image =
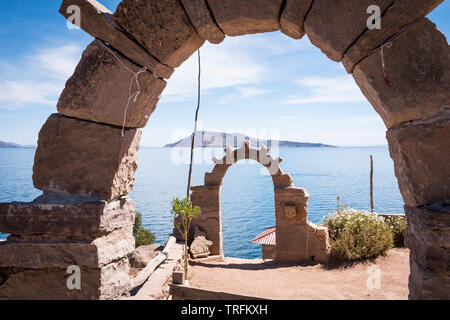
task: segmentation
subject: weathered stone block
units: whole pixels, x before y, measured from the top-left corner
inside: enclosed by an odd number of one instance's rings
[[[200,207],[202,212],[200,216],[192,222],[190,233],[193,241],[198,234],[198,230],[202,231],[204,236],[213,243],[209,249],[211,254],[218,255],[222,254],[222,243],[220,201],[220,196],[221,186],[217,185],[218,186],[203,186],[191,187],[192,192],[191,196],[192,204]]]
[[[181,0],[182,3],[192,23],[202,38],[214,44],[218,44],[222,42],[225,38],[224,34],[216,24],[213,17],[211,12],[208,7],[207,0]]]
[[[112,18],[112,13],[100,3],[94,0],[63,0],[62,4],[59,11],[62,15],[68,19],[73,15],[73,10],[67,10],[74,6],[79,6],[81,15],[80,24],[80,28],[94,37],[102,40],[108,43],[114,48],[120,52],[129,59],[138,64],[146,67],[156,76],[168,79],[173,74],[173,69],[161,63],[138,44],[127,36],[120,27]]]
[[[387,133],[387,137],[389,144],[389,148],[391,157],[394,161],[395,172],[403,198],[406,204],[410,206],[418,206],[433,203],[450,197],[450,153],[447,151],[450,150],[450,109],[427,119],[421,120],[417,120],[399,125],[390,129]]]
[[[57,105],[59,113],[71,117],[128,128],[143,128],[156,107],[166,83],[145,70],[134,76],[141,68],[135,65],[119,53],[114,51],[98,40],[94,40],[84,52],[81,60],[76,68],[74,73],[68,81],[60,97]],[[130,89],[130,83],[132,87],[132,93],[140,91],[139,95],[129,101]]]
[[[306,222],[301,225],[293,224],[277,219],[276,234],[276,261],[284,263],[325,263],[328,261],[330,248],[328,236],[324,236],[329,232],[325,229],[319,228],[310,222]]]
[[[62,197],[53,197],[48,196],[42,196],[29,203],[0,203],[0,232],[5,233],[27,235],[41,234],[60,235],[79,237],[96,238],[107,234],[117,229],[133,225],[136,204],[130,199],[123,199],[109,203],[102,201],[80,200],[76,198]]]
[[[332,60],[338,62],[342,60],[345,52],[361,35],[367,28],[367,20],[369,16],[366,12],[368,7],[372,5],[378,5],[383,13],[394,0],[315,0],[307,16],[305,23],[305,30],[311,42],[316,46]]]
[[[158,244],[153,244],[151,245],[141,246],[135,249],[129,257],[129,261],[131,266],[134,268],[145,268],[149,262],[159,254],[164,248],[164,247]]]
[[[430,116],[449,107],[450,95],[450,50],[445,36],[438,31],[433,23],[427,19],[423,18],[391,41],[391,46],[384,49],[385,64],[390,85],[387,84],[382,72],[382,62],[379,50],[356,65],[353,75],[362,92],[380,115],[388,128],[400,123]]]
[[[114,15],[114,19],[143,46],[163,63],[171,67],[178,67],[203,45],[205,40],[198,34],[191,22],[179,0],[150,0],[146,1],[134,0],[123,0]]]
[[[202,210],[202,215],[207,213],[211,211],[212,212],[217,212],[220,208],[220,198],[221,186],[198,186],[194,187],[191,187],[192,192],[191,197],[192,203],[196,206],[200,206]]]
[[[425,268],[429,268],[437,270],[446,270],[450,272],[450,201],[443,201],[428,206],[418,207],[405,206],[405,210],[407,218],[407,230],[405,238],[405,242],[411,253],[411,258]]]
[[[189,250],[190,255],[195,259],[207,257],[211,254],[210,253],[209,247],[213,245],[213,242],[206,239],[205,236],[197,236],[194,240],[190,245]]]
[[[238,36],[257,33],[276,31],[280,29],[280,22],[279,20],[281,12],[283,0],[248,0],[244,1],[236,0],[208,0],[209,5],[218,24],[225,34],[229,36]]]
[[[348,73],[353,73],[353,69],[356,64],[391,37],[401,31],[410,24],[425,16],[438,6],[443,0],[398,0],[393,2],[383,15],[381,22],[381,29],[367,29],[364,33],[348,50],[345,54],[343,61],[344,65]]]
[[[280,174],[272,175],[272,180],[275,188],[285,188],[292,187],[293,185],[293,179],[290,174],[286,173],[282,173]]]
[[[66,268],[71,265],[75,265],[88,268],[99,268],[124,257],[133,251],[135,243],[132,233],[132,226],[114,231],[108,235],[98,238],[93,241],[73,238],[50,236],[9,236],[8,240],[0,244],[0,267],[12,267],[37,269],[48,268]]]
[[[129,295],[130,285],[130,279],[128,275],[129,268],[126,258],[97,269],[81,268],[80,272],[81,278],[81,289],[70,290],[67,285],[68,278],[72,275],[67,273],[67,269],[54,268],[42,269],[20,269],[14,270],[3,285],[0,285],[0,300],[96,300],[100,299],[105,300],[119,299],[123,296]]]
[[[120,128],[69,118],[54,113],[47,121],[40,132],[33,171],[33,181],[36,188],[51,193],[67,193],[100,198],[109,201],[127,194],[131,191],[134,181],[134,173],[137,167],[137,154],[141,133],[140,129],[126,129],[122,138]]]
[[[424,267],[415,261],[410,253],[410,271],[408,287],[409,287],[409,300],[450,300],[450,270],[437,270]]]
[[[301,39],[305,35],[304,24],[305,19],[313,1],[311,0],[286,0],[286,3],[280,19],[281,31],[285,34],[295,39]]]
[[[275,212],[277,221],[284,221],[291,224],[304,224],[307,219],[308,205],[308,201],[310,197],[306,189],[291,187],[290,188],[274,189],[275,201]],[[292,211],[295,207],[295,216],[292,216]]]

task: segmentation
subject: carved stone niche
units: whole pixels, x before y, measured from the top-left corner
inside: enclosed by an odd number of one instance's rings
[[[283,219],[289,222],[295,222],[297,219],[297,212],[295,203],[285,203],[283,209]]]
[[[301,225],[305,223],[307,219],[307,206],[309,195],[305,189],[292,187],[293,188],[289,188],[275,189],[275,205],[276,217],[277,221],[281,221],[290,224]]]

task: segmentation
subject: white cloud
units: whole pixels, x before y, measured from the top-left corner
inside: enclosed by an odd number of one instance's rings
[[[67,45],[62,47],[52,48],[46,48],[40,51],[36,56],[31,58],[31,63],[38,63],[44,69],[51,72],[51,76],[57,78],[66,79],[71,76],[78,62],[81,51],[81,47],[74,45]]]
[[[56,104],[56,96],[61,92],[63,85],[55,83],[32,81],[22,80],[24,81],[5,81],[0,84],[0,103],[6,104],[6,108],[13,107],[22,106],[26,104],[36,104],[45,105]]]
[[[261,62],[250,52],[239,47],[239,41],[234,40],[238,38],[228,38],[221,46],[214,46],[210,44],[206,44],[201,48],[202,84],[202,90],[203,94],[207,93],[213,89],[228,88],[246,85],[252,85],[264,82],[269,73],[267,67]],[[196,97],[197,89],[197,76],[198,72],[197,57],[196,53],[180,67],[175,72],[171,79],[168,80],[168,85],[163,94],[164,101],[180,101],[192,99]],[[247,91],[240,94],[255,94],[257,91]]]
[[[7,109],[22,107],[29,105],[55,105],[68,77],[72,74],[79,59],[82,51],[82,47],[75,45],[63,45],[65,46],[43,48],[39,50],[33,55],[26,57],[19,57],[17,61],[11,62],[2,62],[2,73],[0,77],[0,108]]]
[[[290,96],[288,99],[282,102],[284,104],[297,104],[320,103],[358,102],[362,101],[366,101],[366,99],[356,84],[351,76],[341,76],[337,77],[310,77],[303,79],[299,79],[294,81],[303,89],[304,93]]]
[[[217,101],[217,103],[222,104],[230,104],[240,99],[248,99],[268,93],[270,91],[254,87],[238,87],[235,92],[221,96],[220,97]]]

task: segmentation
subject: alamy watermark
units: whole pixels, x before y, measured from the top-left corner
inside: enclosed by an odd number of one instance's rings
[[[370,30],[377,29],[381,29],[381,8],[377,5],[372,5],[367,8],[366,13],[371,15],[370,16],[367,20],[367,28]]]
[[[71,5],[67,7],[67,11],[65,12],[70,15],[67,19],[66,25],[69,30],[78,29],[82,28],[81,27],[81,10],[79,6],[75,5]]]
[[[81,270],[79,266],[75,265],[71,265],[67,268],[66,273],[70,275],[66,282],[67,288],[70,290],[81,290]]]
[[[366,282],[366,285],[369,290],[377,290],[381,289],[381,270],[379,266],[373,265],[368,267],[366,273],[370,275],[369,276]]]

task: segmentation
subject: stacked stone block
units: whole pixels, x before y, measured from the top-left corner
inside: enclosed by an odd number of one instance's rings
[[[449,299],[450,277],[449,257],[447,253],[450,241],[449,236],[448,205],[443,205],[450,197],[450,133],[450,111],[449,107],[450,95],[450,50],[446,39],[431,21],[423,17],[443,1],[395,1],[385,12],[382,21],[385,27],[380,30],[366,30],[345,53],[343,62],[348,72],[353,72],[353,77],[363,93],[383,119],[388,130],[387,137],[391,157],[394,162],[395,172],[404,201],[407,218],[407,245],[410,250],[410,275],[409,279],[410,299]],[[386,74],[382,70],[383,62]]]
[[[134,239],[132,235],[132,229],[134,221],[135,204],[132,200],[125,198],[109,202],[64,195],[44,195],[29,203],[0,203],[0,232],[11,234],[6,241],[0,244],[0,299],[50,299],[54,300],[71,299],[118,299],[127,294],[130,288],[127,255],[134,250]],[[70,284],[77,282],[70,276],[78,276],[80,286],[75,288]],[[77,267],[78,275],[74,275],[72,267]]]

